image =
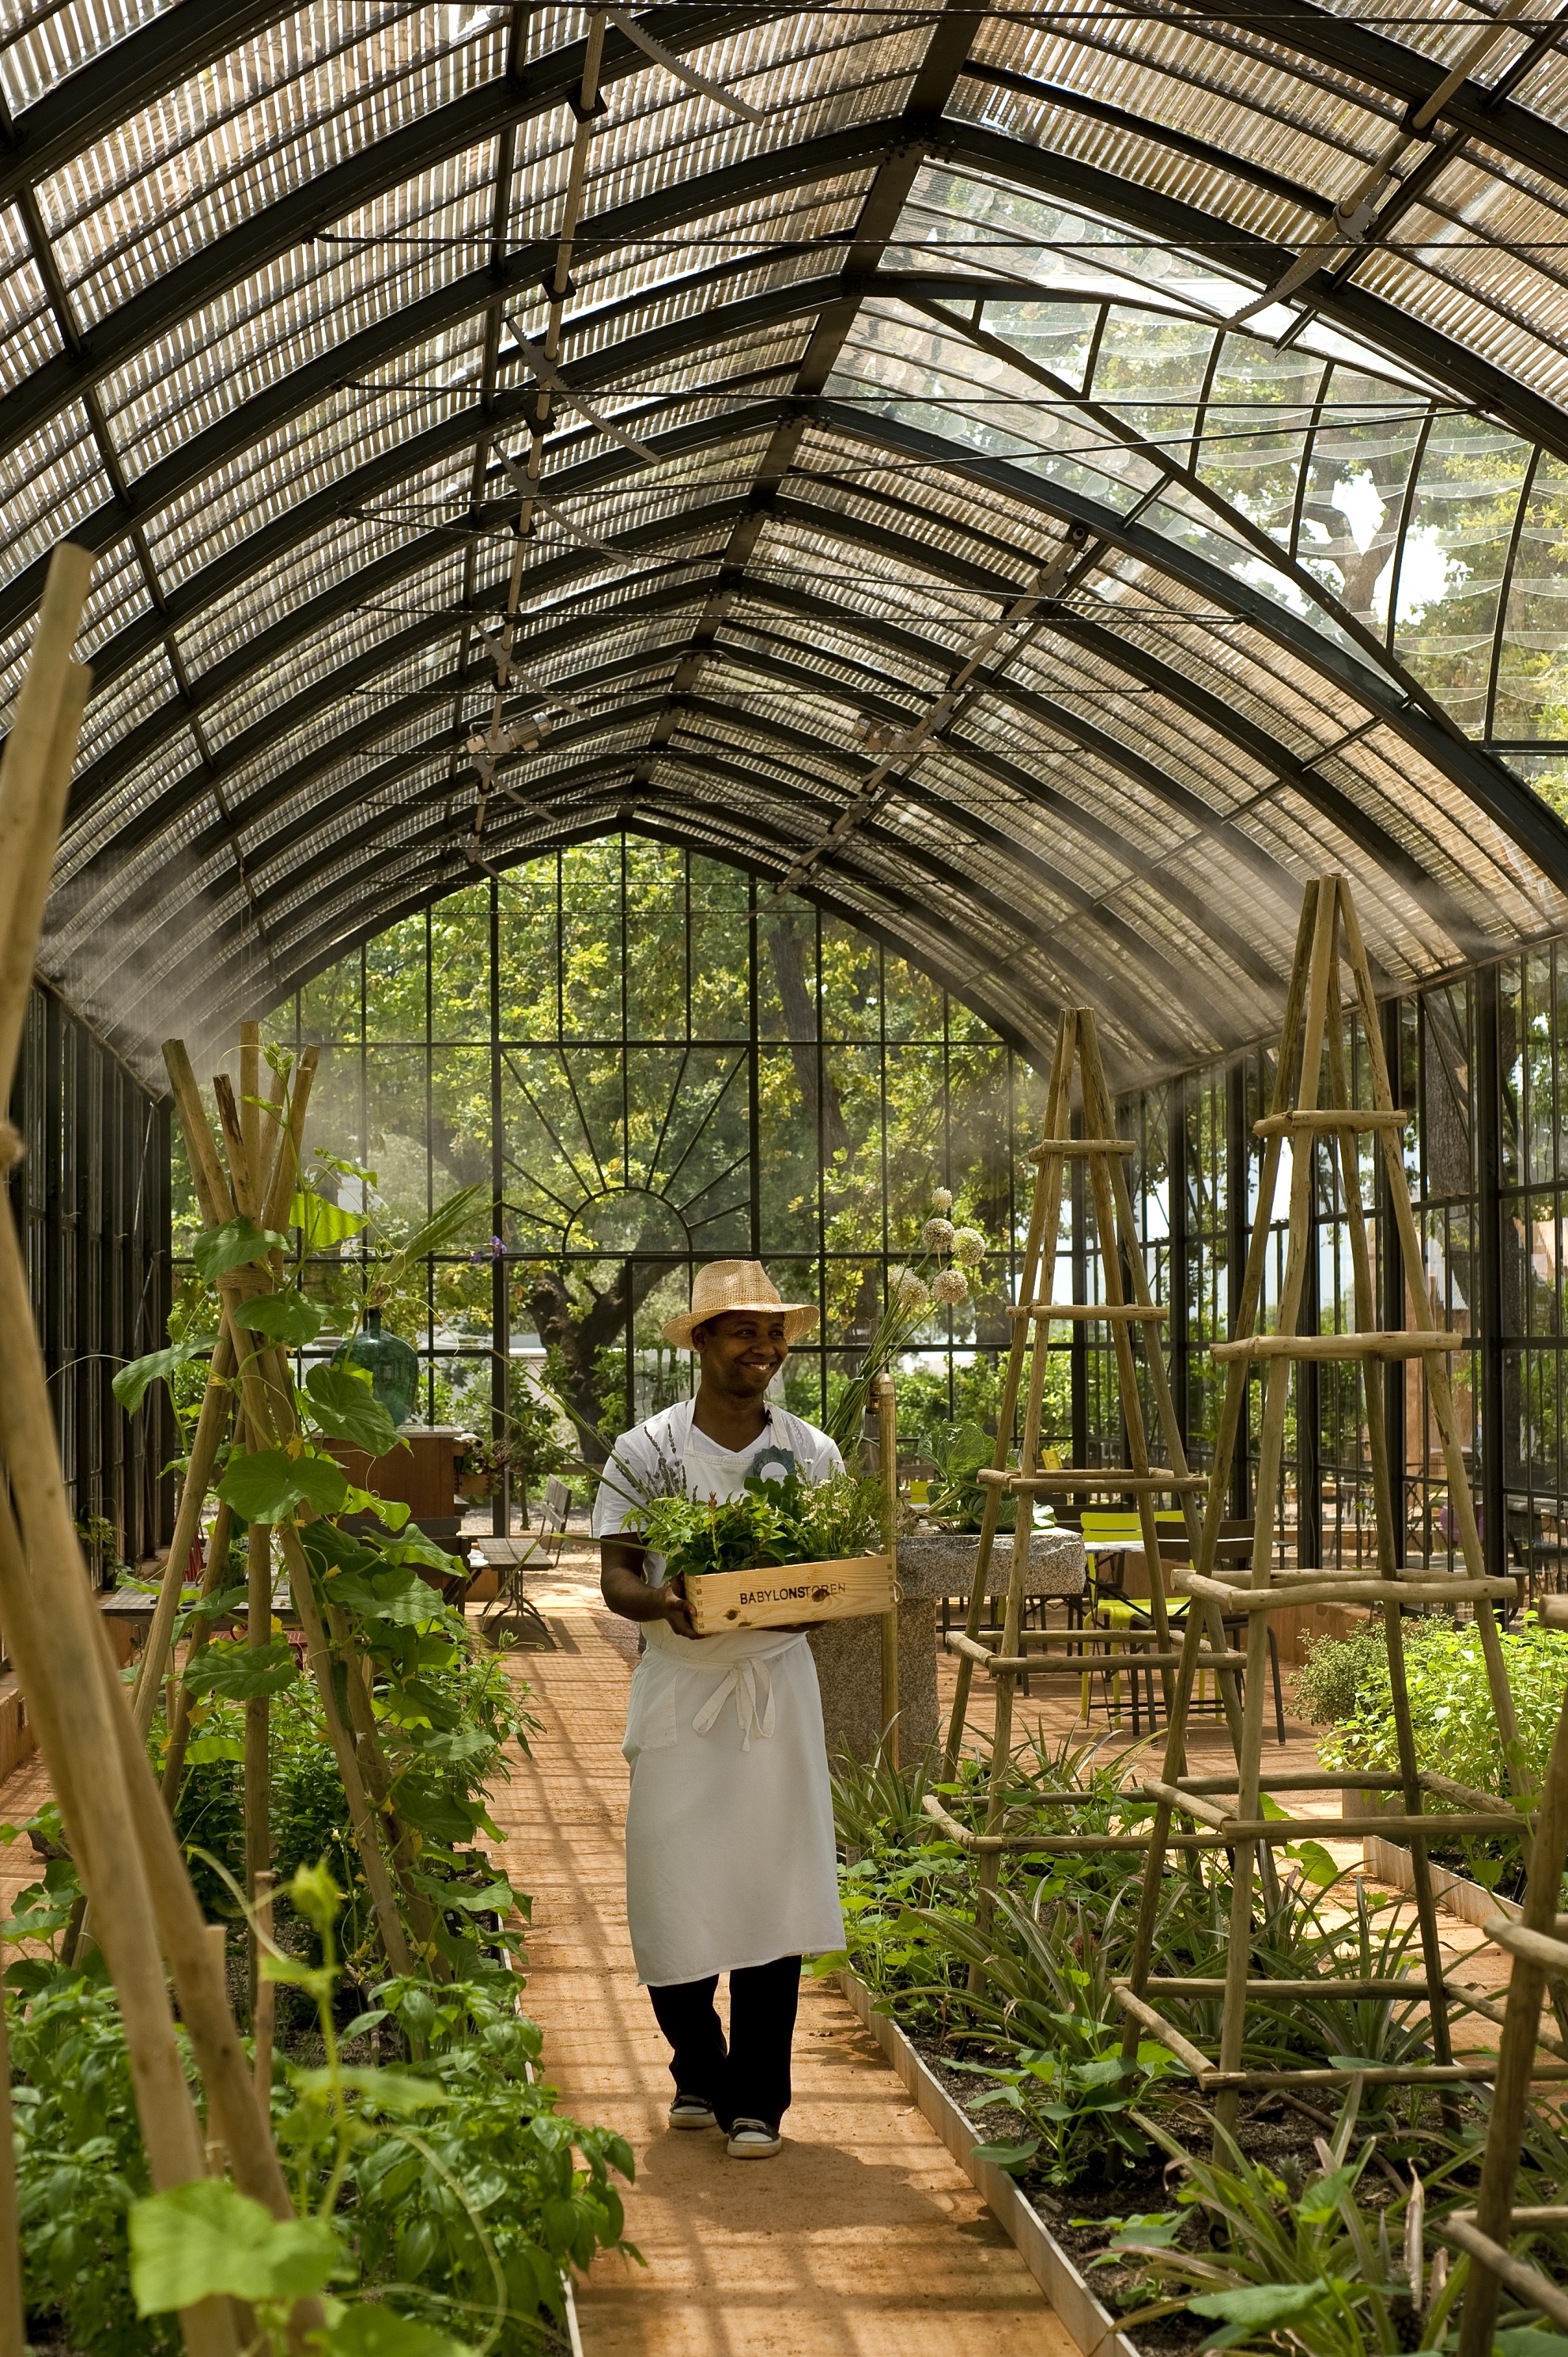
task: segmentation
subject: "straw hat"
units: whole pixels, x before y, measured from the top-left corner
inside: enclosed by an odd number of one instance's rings
[[[677,1348],[693,1350],[693,1330],[709,1319],[729,1312],[754,1311],[783,1312],[786,1341],[792,1344],[816,1326],[819,1312],[811,1306],[784,1302],[759,1262],[729,1259],[708,1264],[694,1275],[691,1313],[670,1319],[663,1329],[664,1339]]]

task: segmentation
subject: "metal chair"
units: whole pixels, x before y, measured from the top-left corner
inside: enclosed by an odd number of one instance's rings
[[[559,1561],[571,1505],[571,1491],[565,1481],[553,1475],[547,1480],[538,1532],[531,1534],[526,1552],[502,1566],[497,1597],[480,1619],[480,1633],[493,1643],[504,1633],[545,1650],[556,1650],[556,1641],[544,1618],[524,1590],[524,1575],[529,1568],[553,1568]]]

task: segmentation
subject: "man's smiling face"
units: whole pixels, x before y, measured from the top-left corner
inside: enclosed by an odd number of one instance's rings
[[[729,1311],[707,1319],[693,1335],[700,1350],[703,1382],[711,1388],[737,1401],[760,1399],[789,1354],[782,1312]]]

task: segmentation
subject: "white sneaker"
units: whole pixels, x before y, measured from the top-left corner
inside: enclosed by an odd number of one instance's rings
[[[757,2158],[775,2157],[781,2150],[782,2141],[779,2132],[760,2120],[752,2118],[736,2118],[725,2147],[729,2158]]]
[[[671,2104],[668,2115],[668,2123],[671,2128],[680,2130],[704,2130],[717,2126],[716,2115],[704,2099],[678,2093]]]

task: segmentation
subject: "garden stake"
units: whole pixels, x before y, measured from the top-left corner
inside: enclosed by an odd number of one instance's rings
[[[263,2120],[270,2121],[274,2079],[276,1984],[272,1979],[257,1975],[252,2018],[253,2078],[258,2109]],[[258,1875],[252,1918],[258,1945],[263,1948],[273,1940],[275,1875],[270,1871]]]
[[[1489,1918],[1483,1930],[1512,1957],[1480,2183],[1475,2210],[1452,2212],[1440,2230],[1469,2255],[1470,2267],[1459,2331],[1458,2357],[1492,2357],[1500,2284],[1563,2325],[1568,2323],[1568,2305],[1561,2287],[1509,2252],[1509,2241],[1523,2222],[1513,2209],[1530,2080],[1541,2073],[1535,2058],[1542,1999],[1549,1979],[1561,1986],[1568,1977],[1568,1945],[1560,1935],[1559,1899],[1568,1845],[1568,1701],[1565,1695],[1554,1735],[1529,1857],[1520,1922]],[[1568,1624],[1561,1598],[1548,1598],[1540,1606],[1541,1620],[1559,1628]]]
[[[1176,1663],[1166,1615],[1155,1498],[1164,1490],[1181,1500],[1190,1541],[1198,1535],[1193,1497],[1207,1486],[1205,1477],[1188,1473],[1155,1330],[1167,1313],[1153,1303],[1125,1181],[1112,1173],[1130,1146],[1116,1136],[1091,1010],[1069,1008],[1061,1017],[1048,1089],[1045,1139],[1029,1156],[1037,1166],[1035,1195],[993,1465],[980,1476],[987,1495],[964,1634],[950,1641],[961,1660],[947,1745],[947,1781],[957,1769],[972,1670],[979,1666],[993,1680],[996,1695],[986,1813],[982,1835],[960,1828],[934,1793],[922,1805],[961,1846],[979,1857],[975,1928],[988,1932],[1000,1876],[1015,1686],[1020,1676],[1040,1674],[1088,1680],[1094,1675],[1146,1674],[1157,1664],[1168,1710],[1173,1706],[1172,1666]],[[1047,1491],[1135,1495],[1149,1578],[1154,1652],[1141,1652],[1136,1631],[1106,1631],[1062,1661],[1048,1659],[1047,1637],[1031,1632],[1027,1652],[1021,1623],[1032,1545],[1034,1496]],[[1084,1318],[1109,1325],[1115,1354],[1131,1462],[1125,1467],[1047,1470],[1040,1461],[1040,1430],[1051,1325]],[[1086,1162],[1101,1250],[1105,1300],[1083,1305],[1052,1298],[1065,1173],[1074,1158]],[[978,1639],[1003,1494],[1017,1500],[1016,1526],[1000,1643],[987,1647]],[[1160,1368],[1154,1398],[1168,1466],[1150,1459],[1139,1388],[1133,1329],[1143,1329],[1144,1363]],[[1199,1663],[1219,1674],[1229,1712],[1235,1713],[1233,1660],[1206,1605],[1187,1616],[1212,1638]],[[1069,1853],[1084,1836],[1067,1833],[1030,1836],[1030,1851]],[[1017,1466],[1008,1464],[1026,1357],[1030,1370]],[[1069,1135],[1075,1069],[1080,1076],[1085,1137]],[[982,1993],[987,1971],[977,1960],[968,1976],[972,1994]],[[1143,1847],[1146,1836],[1135,1832],[1120,1838],[1130,1847]],[[1133,1278],[1133,1299],[1123,1295],[1122,1264]]]
[[[172,1815],[179,1792],[193,1713],[193,1696],[182,1679],[178,1685],[162,1779],[163,1798]],[[209,1598],[220,1588],[227,1567],[233,1516],[226,1502],[220,1502],[209,1544],[201,1590],[202,1600]],[[204,1617],[197,1621],[189,1641],[185,1667],[188,1670],[209,1641],[212,1622]]]
[[[332,1663],[308,1566],[295,1526],[285,1523],[278,1532],[296,1612],[306,1638],[307,1653],[349,1806],[357,1846],[385,1952],[393,1972],[408,1973],[413,1966],[355,1747],[338,1712],[332,1680]],[[209,1225],[222,1225],[228,1200],[237,1200],[241,1186],[250,1194],[250,1180],[234,1172],[235,1192],[231,1198],[183,1044],[171,1040],[164,1048],[203,1215]],[[248,1332],[240,1355],[239,1377],[243,1410],[254,1447],[267,1450],[297,1435],[290,1385],[277,1353],[257,1347]],[[272,1286],[254,1266],[232,1272],[220,1282],[220,1292],[231,1307]],[[274,1183],[280,1189],[286,1178],[282,1150]],[[297,1150],[297,1136],[291,1123],[290,1136]]]
[[[326,1613],[327,1630],[346,1668],[345,1693],[369,1799],[385,1828],[393,1867],[416,1942],[436,1980],[449,1979],[450,1968],[434,1943],[435,1910],[413,1881],[413,1867],[416,1854],[411,1831],[401,1822],[390,1796],[392,1779],[380,1742],[371,1706],[368,1678],[357,1674],[364,1663],[354,1647],[350,1624],[341,1609],[328,1605]]]
[[[355,1839],[388,1961],[394,1974],[411,1974],[413,1961],[401,1919],[355,1749],[338,1712],[332,1680],[332,1660],[316,1598],[311,1573],[295,1527],[280,1525],[279,1534],[296,1610],[306,1638],[307,1653],[317,1683],[327,1727],[349,1803]]]
[[[1383,1608],[1394,1711],[1401,1813],[1369,1821],[1383,1836],[1409,1840],[1424,1972],[1405,1986],[1427,2007],[1434,2061],[1382,2068],[1378,2083],[1450,2085],[1486,2068],[1451,2062],[1448,2007],[1427,1850],[1427,1797],[1456,1798],[1456,1787],[1418,1768],[1404,1677],[1401,1608],[1430,1597],[1448,1604],[1468,1599],[1489,1624],[1492,1598],[1513,1596],[1513,1582],[1490,1579],[1466,1540],[1463,1574],[1400,1576],[1393,1496],[1377,1367],[1398,1357],[1422,1361],[1446,1454],[1458,1438],[1446,1377],[1435,1378],[1455,1340],[1435,1327],[1395,1132],[1404,1122],[1392,1107],[1370,981],[1345,879],[1331,874],[1306,888],[1269,1114],[1255,1125],[1263,1144],[1261,1189],[1234,1338],[1211,1351],[1228,1376],[1207,1512],[1193,1569],[1176,1572],[1178,1586],[1247,1628],[1242,1724],[1231,1803],[1202,1797],[1215,1781],[1185,1776],[1182,1738],[1198,1663],[1197,1629],[1189,1613],[1161,1778],[1145,1777],[1125,1794],[1155,1804],[1130,1975],[1116,1989],[1126,2016],[1122,2053],[1131,2058],[1144,2029],[1165,2038],[1173,2027],[1148,2001],[1164,1985],[1149,1979],[1160,1882],[1174,1813],[1219,1833],[1232,1851],[1231,1902],[1219,2061],[1197,2077],[1200,2091],[1216,2093],[1219,2128],[1233,2129],[1240,2088],[1327,2083],[1319,2072],[1242,2070],[1249,2003],[1273,1991],[1272,1981],[1251,1979],[1254,1875],[1265,1876],[1272,1847],[1322,1830],[1316,1818],[1263,1820],[1265,1798],[1292,1781],[1268,1776],[1262,1763],[1269,1612],[1311,1599]],[[1309,1359],[1353,1364],[1362,1372],[1377,1543],[1377,1577],[1326,1570],[1296,1577],[1273,1571],[1274,1529],[1293,1362]],[[1296,1332],[1314,1235],[1318,1145],[1337,1167],[1351,1243],[1356,1332],[1302,1336]],[[1357,1135],[1381,1136],[1415,1317],[1411,1331],[1379,1332],[1360,1194]],[[1221,1566],[1220,1514],[1254,1361],[1265,1369],[1251,1567],[1246,1578]],[[1293,1144],[1287,1257],[1273,1333],[1255,1332],[1282,1145]],[[1343,1039],[1340,934],[1362,1019],[1375,1103],[1369,1108],[1350,1102]],[[1520,1834],[1529,1822],[1511,1802],[1466,1792],[1473,1811],[1444,1824]],[[1497,1720],[1506,1746],[1518,1730],[1494,1629],[1486,1655]],[[1466,1487],[1459,1521],[1475,1530]],[[1326,1060],[1329,1103],[1318,1103]]]
[[[879,1439],[879,1463],[884,1491],[884,1547],[891,1560],[894,1601],[891,1609],[880,1618],[882,1755],[886,1764],[897,1773],[900,1766],[898,1623],[897,1569],[897,1529],[898,1511],[896,1389],[892,1378],[885,1372],[877,1379],[875,1389]]]
[[[156,1709],[158,1692],[167,1667],[189,1554],[200,1533],[201,1515],[220,1449],[227,1436],[232,1410],[232,1380],[236,1356],[227,1329],[217,1336],[166,1565],[134,1692],[134,1708],[138,1731],[145,1741]]]
[[[243,1766],[246,1892],[253,1910],[272,1862],[270,1814],[270,1706],[265,1695],[247,1698],[244,1708],[244,1760]],[[252,1523],[247,1533],[247,1650],[254,1655],[271,1641],[273,1615],[272,1531],[266,1525]],[[253,1929],[247,1940],[250,2001],[253,2018],[260,1988],[260,1950]]]

